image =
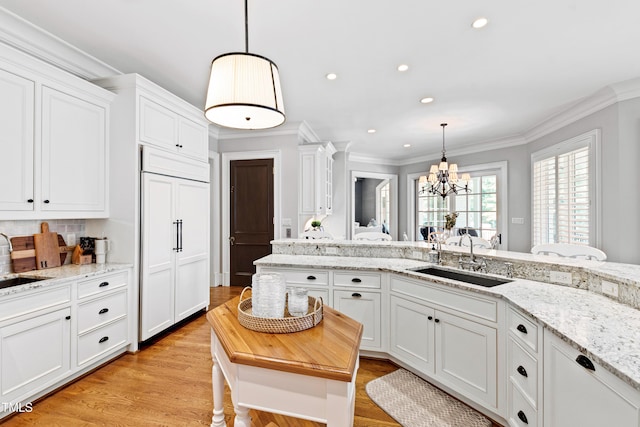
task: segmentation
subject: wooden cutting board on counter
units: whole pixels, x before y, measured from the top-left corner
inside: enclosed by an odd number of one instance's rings
[[[43,222],[41,225],[41,233],[34,234],[34,242],[36,254],[36,269],[43,269],[61,266],[60,262],[58,242],[58,234],[54,232],[49,232],[49,227],[47,222]]]
[[[12,271],[15,273],[19,273],[36,270],[36,254],[34,236],[17,236],[10,239],[12,244],[13,250],[11,254],[12,266]],[[67,246],[62,236],[57,234],[57,242],[58,254],[60,261],[60,265],[64,264],[67,256],[67,252],[72,252],[75,246]]]

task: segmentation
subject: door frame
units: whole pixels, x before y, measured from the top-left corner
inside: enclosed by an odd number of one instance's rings
[[[274,193],[274,239],[279,239],[281,228],[281,150],[266,150],[264,151],[257,151],[235,152],[222,153],[222,163],[221,190],[222,208],[221,213],[222,225],[222,230],[220,244],[222,254],[223,286],[230,286],[230,253],[228,243],[230,235],[230,197],[228,189],[230,184],[230,162],[236,160],[273,159],[274,165],[274,181],[273,185]]]

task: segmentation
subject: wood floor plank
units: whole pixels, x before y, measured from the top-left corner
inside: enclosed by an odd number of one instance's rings
[[[210,426],[213,406],[211,381],[210,328],[203,314],[135,354],[126,354],[75,382],[36,402],[33,407],[33,412],[17,414],[0,422],[5,427],[40,426],[52,427],[97,426],[121,427],[192,426]],[[383,360],[362,358],[357,376],[354,427],[396,427],[401,426],[369,399],[364,388],[367,382],[397,369],[395,365]],[[251,410],[252,427],[323,427],[323,424]],[[211,309],[241,293],[241,287],[217,287],[211,289]],[[227,425],[233,427],[233,411],[229,389],[225,384],[224,408]]]

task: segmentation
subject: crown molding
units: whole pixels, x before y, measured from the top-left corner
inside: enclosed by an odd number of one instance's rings
[[[74,46],[5,9],[0,7],[0,41],[12,47],[77,76],[87,80],[91,80],[112,75],[122,74],[119,70],[82,51]]]
[[[522,134],[527,143],[536,140],[616,103],[635,98],[640,97],[640,77],[628,80],[615,83],[604,87],[591,95],[581,99],[569,106],[563,111],[543,121]]]

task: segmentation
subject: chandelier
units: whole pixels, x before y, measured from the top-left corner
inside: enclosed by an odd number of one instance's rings
[[[469,183],[471,176],[467,173],[463,173],[459,181],[458,176],[458,169],[457,164],[453,163],[449,164],[446,157],[444,132],[448,123],[442,123],[443,136],[442,157],[439,165],[431,165],[428,177],[422,175],[419,179],[419,186],[423,187],[419,190],[421,194],[427,193],[435,195],[440,195],[443,199],[451,193],[458,194],[459,191],[470,192]]]
[[[211,66],[211,70],[204,111],[205,117],[211,122],[224,127],[240,129],[264,129],[271,128],[281,125],[285,120],[285,116],[278,69],[275,63],[265,57],[249,53],[248,36],[248,23],[247,0],[245,0],[245,52],[226,53],[213,59]]]

